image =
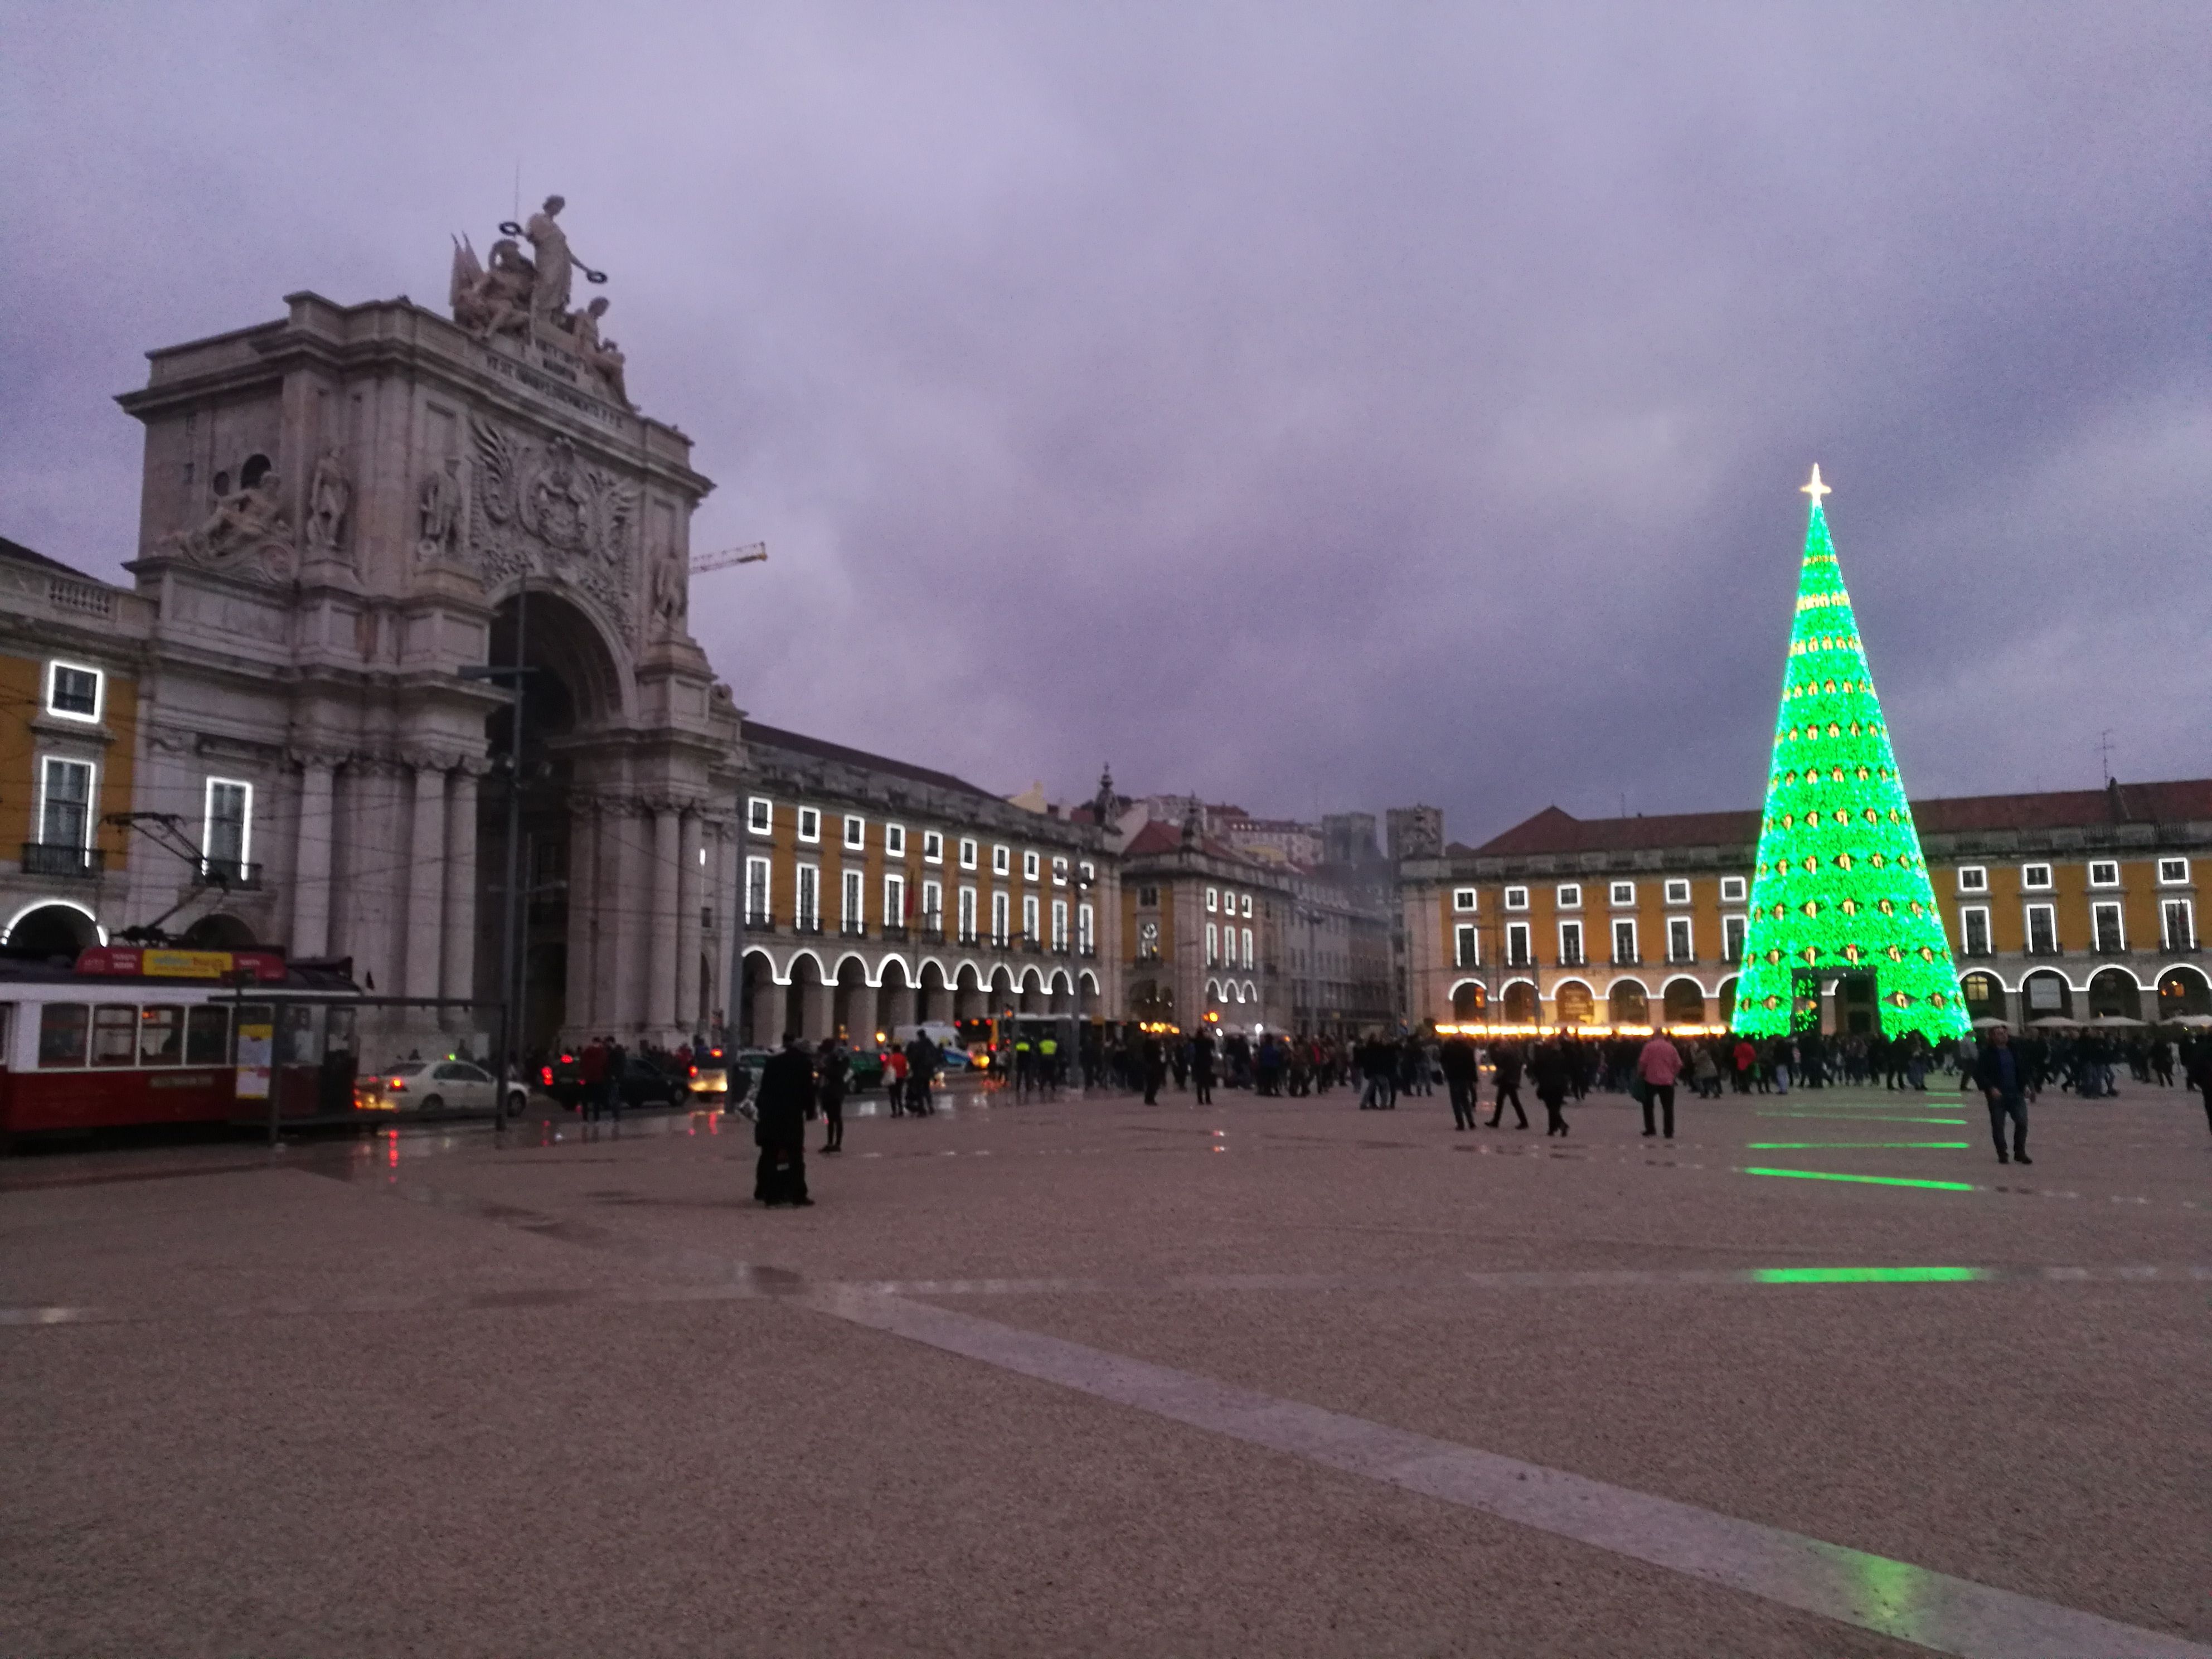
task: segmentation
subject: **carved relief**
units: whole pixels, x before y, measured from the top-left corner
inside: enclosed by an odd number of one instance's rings
[[[485,580],[495,581],[529,572],[559,577],[592,597],[630,634],[637,628],[633,546],[638,493],[635,484],[578,459],[568,439],[558,435],[539,446],[478,416],[471,422],[477,457],[476,484],[471,495],[469,546]]]
[[[250,483],[218,495],[212,511],[197,529],[174,531],[155,543],[154,552],[179,556],[209,568],[262,580],[289,580],[296,562],[291,528],[280,501],[281,481],[275,471],[267,471]]]

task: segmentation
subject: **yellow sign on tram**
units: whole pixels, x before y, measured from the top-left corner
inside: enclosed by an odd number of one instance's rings
[[[222,978],[234,970],[234,954],[223,951],[147,949],[141,953],[140,973],[149,976],[199,978]]]

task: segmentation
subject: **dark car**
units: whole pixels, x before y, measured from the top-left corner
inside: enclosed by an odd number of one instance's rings
[[[621,1098],[625,1108],[661,1103],[672,1107],[684,1103],[689,1097],[688,1081],[639,1054],[625,1054],[620,1070]],[[586,1089],[580,1055],[572,1051],[562,1053],[540,1069],[540,1088],[573,1111],[584,1104]]]

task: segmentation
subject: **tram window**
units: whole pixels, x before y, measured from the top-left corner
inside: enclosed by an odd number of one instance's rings
[[[225,1065],[228,1055],[228,1009],[222,1005],[203,1005],[186,1010],[185,1047],[185,1064],[192,1066]]]
[[[88,1004],[56,1002],[43,1005],[40,1018],[39,1064],[42,1068],[81,1067],[85,1065],[90,1011]]]
[[[137,1062],[138,1012],[137,1005],[96,1005],[94,1012],[91,1064],[94,1066],[131,1067]]]
[[[139,1065],[148,1066],[178,1065],[181,1060],[183,1009],[176,1005],[146,1006],[141,1011],[139,1028]]]

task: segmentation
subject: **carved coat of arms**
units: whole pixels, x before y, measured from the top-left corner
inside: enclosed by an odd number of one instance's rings
[[[629,632],[635,632],[636,616],[632,575],[638,494],[635,485],[578,459],[569,441],[562,435],[536,445],[479,416],[470,422],[476,458],[470,541],[486,580],[501,580],[528,571],[558,577],[591,595]]]

